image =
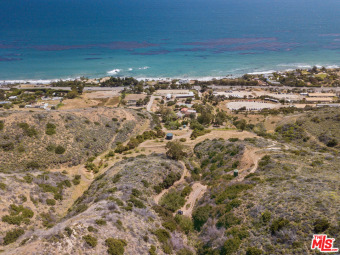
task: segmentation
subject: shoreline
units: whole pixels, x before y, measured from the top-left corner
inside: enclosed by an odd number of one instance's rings
[[[174,77],[148,77],[120,76],[118,72],[113,75],[108,71],[105,76],[96,77],[86,76],[78,76],[71,78],[70,77],[66,78],[37,79],[0,79],[0,86],[5,85],[24,84],[41,85],[45,85],[49,84],[53,82],[62,81],[69,81],[81,79],[83,77],[89,80],[99,80],[106,77],[127,78],[133,78],[139,81],[162,81],[183,80],[187,80],[208,81],[226,79],[239,78],[246,74],[251,75],[269,75],[274,73],[278,73],[291,72],[297,70],[308,70],[314,67],[309,65],[304,65],[303,68],[292,68],[277,70],[259,71],[251,72],[240,74],[228,74],[224,76],[213,76],[191,77],[182,76]],[[340,66],[336,65],[332,65],[326,66],[314,65],[318,68],[325,68],[328,70],[340,69]]]

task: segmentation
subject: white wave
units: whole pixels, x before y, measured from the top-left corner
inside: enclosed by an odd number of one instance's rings
[[[287,64],[279,64],[276,66],[281,67],[285,67],[294,68],[303,69],[312,68],[312,66],[308,64],[304,63],[289,63]]]
[[[258,71],[249,73],[247,74],[254,75],[269,74],[276,72],[275,70],[270,70],[266,71]]]
[[[107,74],[116,74],[120,72],[122,70],[120,69],[114,69],[112,70],[107,72]]]
[[[145,70],[151,68],[149,66],[146,66],[138,68],[140,70]]]
[[[132,71],[134,69],[132,68],[128,68],[128,71]]]
[[[61,79],[48,79],[44,80],[42,79],[31,80],[33,79],[21,80],[0,80],[0,84],[4,84],[2,85],[9,84],[19,84],[17,83],[24,84],[50,84],[52,82],[56,82],[61,80],[64,81],[68,81],[78,79],[79,77],[75,78],[71,78]]]
[[[328,65],[330,66],[326,66],[326,68],[330,69],[339,68],[339,66],[337,65]]]

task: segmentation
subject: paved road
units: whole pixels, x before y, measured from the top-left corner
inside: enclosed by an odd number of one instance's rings
[[[229,86],[211,85],[213,86],[208,86],[212,88],[212,89],[216,89],[231,90],[236,88],[239,89],[251,88],[264,89],[268,88],[275,89],[295,89],[293,88],[302,89],[312,89],[316,91],[317,92],[328,91],[333,90],[339,92],[340,92],[340,87],[297,87],[279,86],[242,86],[238,85],[234,86]],[[195,90],[196,88],[200,89],[200,87],[199,86],[194,86]]]
[[[146,109],[148,110],[146,111],[151,111],[151,109],[154,99],[157,98],[161,99],[163,97],[159,96],[151,96],[150,99],[149,104],[148,102]]]
[[[84,91],[115,91],[119,92],[123,90],[124,90],[125,87],[86,87],[85,86]],[[15,88],[24,89],[30,89],[34,90],[43,89],[50,89],[61,90],[65,90],[69,91],[72,89],[69,87],[51,87],[47,86],[43,87],[29,87],[21,88],[17,86],[15,86]],[[0,89],[7,90],[9,90],[9,88],[1,87],[0,85]]]

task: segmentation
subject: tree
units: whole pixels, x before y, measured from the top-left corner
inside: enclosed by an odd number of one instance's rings
[[[209,113],[211,112],[203,111],[199,117],[197,118],[198,122],[204,125],[209,125],[212,121],[214,118],[213,114]]]
[[[78,92],[75,90],[71,90],[73,91],[68,92],[66,96],[68,99],[73,99],[77,97],[78,96]]]
[[[62,154],[67,150],[65,148],[60,145],[58,145],[55,149],[55,153],[58,154]]]
[[[2,90],[0,90],[0,100],[5,100],[6,99],[5,94],[6,93]]]
[[[167,143],[166,148],[168,150],[166,153],[166,155],[170,158],[177,160],[183,159],[182,158],[187,156],[186,147],[187,146],[185,146],[177,140],[175,141],[171,141]]]

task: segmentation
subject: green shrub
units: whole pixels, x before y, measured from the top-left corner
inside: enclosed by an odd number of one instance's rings
[[[142,194],[141,191],[140,191],[137,189],[133,188],[132,191],[132,195],[136,197],[138,197]]]
[[[149,255],[157,255],[156,251],[156,247],[153,245],[152,244],[149,250]]]
[[[31,221],[28,220],[34,216],[34,212],[29,208],[22,207],[24,206],[22,205],[16,206],[15,204],[11,204],[10,207],[10,215],[6,215],[2,217],[2,221],[7,223],[10,224],[19,225],[23,222],[27,224]]]
[[[117,174],[113,177],[112,182],[115,183],[119,182],[119,180],[120,180],[122,176],[119,174]]]
[[[143,179],[142,181],[141,181],[145,188],[148,188],[150,186],[149,182]]]
[[[186,142],[186,138],[180,138],[180,142]]]
[[[217,222],[217,227],[225,227],[223,228],[227,229],[235,225],[237,225],[241,223],[241,219],[237,218],[232,212],[229,212],[224,215],[225,216],[220,217],[218,221]]]
[[[60,145],[58,145],[55,149],[55,153],[58,154],[62,154],[67,150],[65,148]]]
[[[108,223],[103,219],[97,219],[96,221],[95,219],[95,223],[98,225],[105,225]]]
[[[7,245],[16,241],[20,236],[24,234],[24,230],[20,228],[16,228],[18,229],[14,229],[10,231],[6,232],[6,234],[3,240],[5,246],[6,245]]]
[[[181,196],[184,197],[188,196],[192,191],[192,187],[188,185],[188,186],[185,187],[181,192]]]
[[[124,240],[120,239],[109,238],[105,240],[105,243],[108,248],[107,252],[111,255],[123,255],[125,250],[124,248],[127,244],[128,243]]]
[[[72,181],[73,184],[75,185],[79,185],[80,183],[81,176],[79,175],[75,175],[73,180]]]
[[[270,227],[271,233],[274,234],[278,231],[282,229],[288,225],[289,223],[289,221],[283,218],[278,218],[280,219],[277,219],[273,221],[271,226]]]
[[[98,232],[98,230],[92,226],[90,226],[87,228],[89,232]]]
[[[194,225],[192,219],[188,217],[183,215],[178,215],[178,213],[175,217],[175,221],[177,222],[181,229],[181,230],[187,234],[194,230]]]
[[[260,255],[264,252],[262,250],[255,247],[249,247],[248,249],[247,247],[246,254],[247,255]]]
[[[54,226],[54,221],[50,213],[41,213],[40,216],[42,220],[42,225],[47,228],[50,228]]]
[[[163,181],[163,182],[155,186],[154,185],[154,189],[156,193],[160,193],[163,189],[166,189],[170,187],[177,181],[181,178],[181,174],[180,173],[176,173],[172,172],[170,174],[166,176],[166,177]]]
[[[50,152],[55,151],[56,147],[54,144],[49,144],[46,148],[46,150]]]
[[[11,142],[8,143],[2,144],[1,143],[0,148],[1,148],[5,151],[9,151],[14,150],[14,144]]]
[[[223,255],[227,255],[235,253],[237,250],[238,252],[239,247],[241,243],[241,240],[238,238],[232,238],[227,240],[226,240],[222,248],[221,254]]]
[[[23,177],[24,181],[28,183],[32,183],[33,179],[32,175],[28,174],[27,175]]]
[[[107,158],[116,156],[115,155],[115,154],[111,149],[105,156]]]
[[[83,238],[88,245],[92,247],[95,247],[97,244],[97,238],[90,235],[86,235],[84,236],[83,237]]]
[[[5,183],[0,182],[0,189],[2,190],[6,190],[7,186]]]
[[[27,123],[19,123],[18,125],[24,132],[24,134],[30,137],[37,136],[38,132],[36,131],[34,127],[31,127],[31,129]]]
[[[242,240],[246,238],[249,237],[249,233],[248,232],[245,228],[233,227],[229,229],[225,232],[226,234],[226,236],[232,235],[235,238],[240,238],[238,239]]]
[[[52,206],[54,206],[56,203],[55,199],[46,199],[46,204]]]
[[[139,200],[132,196],[131,198],[130,196],[129,202],[131,202],[135,207],[140,208],[146,208],[146,207],[143,203],[143,202]]]
[[[79,213],[81,213],[87,210],[88,206],[85,204],[80,204],[82,205],[77,205],[79,206],[75,207],[74,211],[78,214]]]
[[[162,223],[162,226],[167,229],[171,232],[174,232],[172,231],[176,230],[177,226],[175,221],[173,220],[169,220],[171,221],[166,221]]]
[[[39,169],[40,167],[39,163],[38,163],[35,161],[31,161],[26,164],[26,169],[31,170]]]
[[[270,221],[271,217],[271,213],[268,211],[266,211],[261,214],[261,219],[263,223],[266,223]]]
[[[24,221],[24,217],[23,219],[22,215],[6,215],[2,217],[2,221],[8,223],[8,224],[17,225],[19,226]],[[28,224],[29,222],[28,220],[28,222],[26,221]]]
[[[214,196],[216,196],[215,200],[217,204],[221,204],[223,202],[227,199],[235,199],[240,193],[253,187],[253,185],[249,184],[244,184],[240,183],[238,184],[234,184],[226,187],[222,193],[218,193]]]
[[[200,229],[206,222],[209,218],[212,207],[208,205],[204,205],[206,206],[202,206],[195,209],[192,215],[194,223],[194,225],[195,229],[200,230]]]
[[[46,129],[45,133],[48,135],[51,135],[56,134],[56,125],[55,125],[51,123],[47,123],[46,125]]]
[[[194,253],[188,249],[184,248],[180,249],[176,254],[177,255],[194,255]]]
[[[164,229],[158,229],[154,231],[154,234],[161,243],[166,243],[170,237],[170,236],[169,232]]]
[[[19,145],[18,148],[17,148],[19,153],[21,153],[25,152],[25,149],[23,145]]]
[[[314,225],[314,232],[317,233],[317,234],[322,233],[330,227],[330,224],[327,219],[318,219],[314,222],[313,227]]]
[[[172,189],[162,197],[160,201],[160,205],[169,210],[173,212],[174,212],[180,208],[185,204],[185,198],[181,196],[181,193],[177,191]]]
[[[72,235],[73,231],[70,227],[65,227],[65,229],[64,229],[67,234],[67,236],[71,237],[70,236]]]
[[[4,122],[2,121],[0,121],[0,131],[4,129]]]
[[[229,138],[228,141],[233,142],[235,142],[239,140],[239,138]]]
[[[54,199],[58,200],[62,200],[62,196],[61,193],[62,189],[60,187],[56,187],[49,184],[38,184],[38,186],[44,191],[42,192],[46,192],[53,193],[54,195]]]

